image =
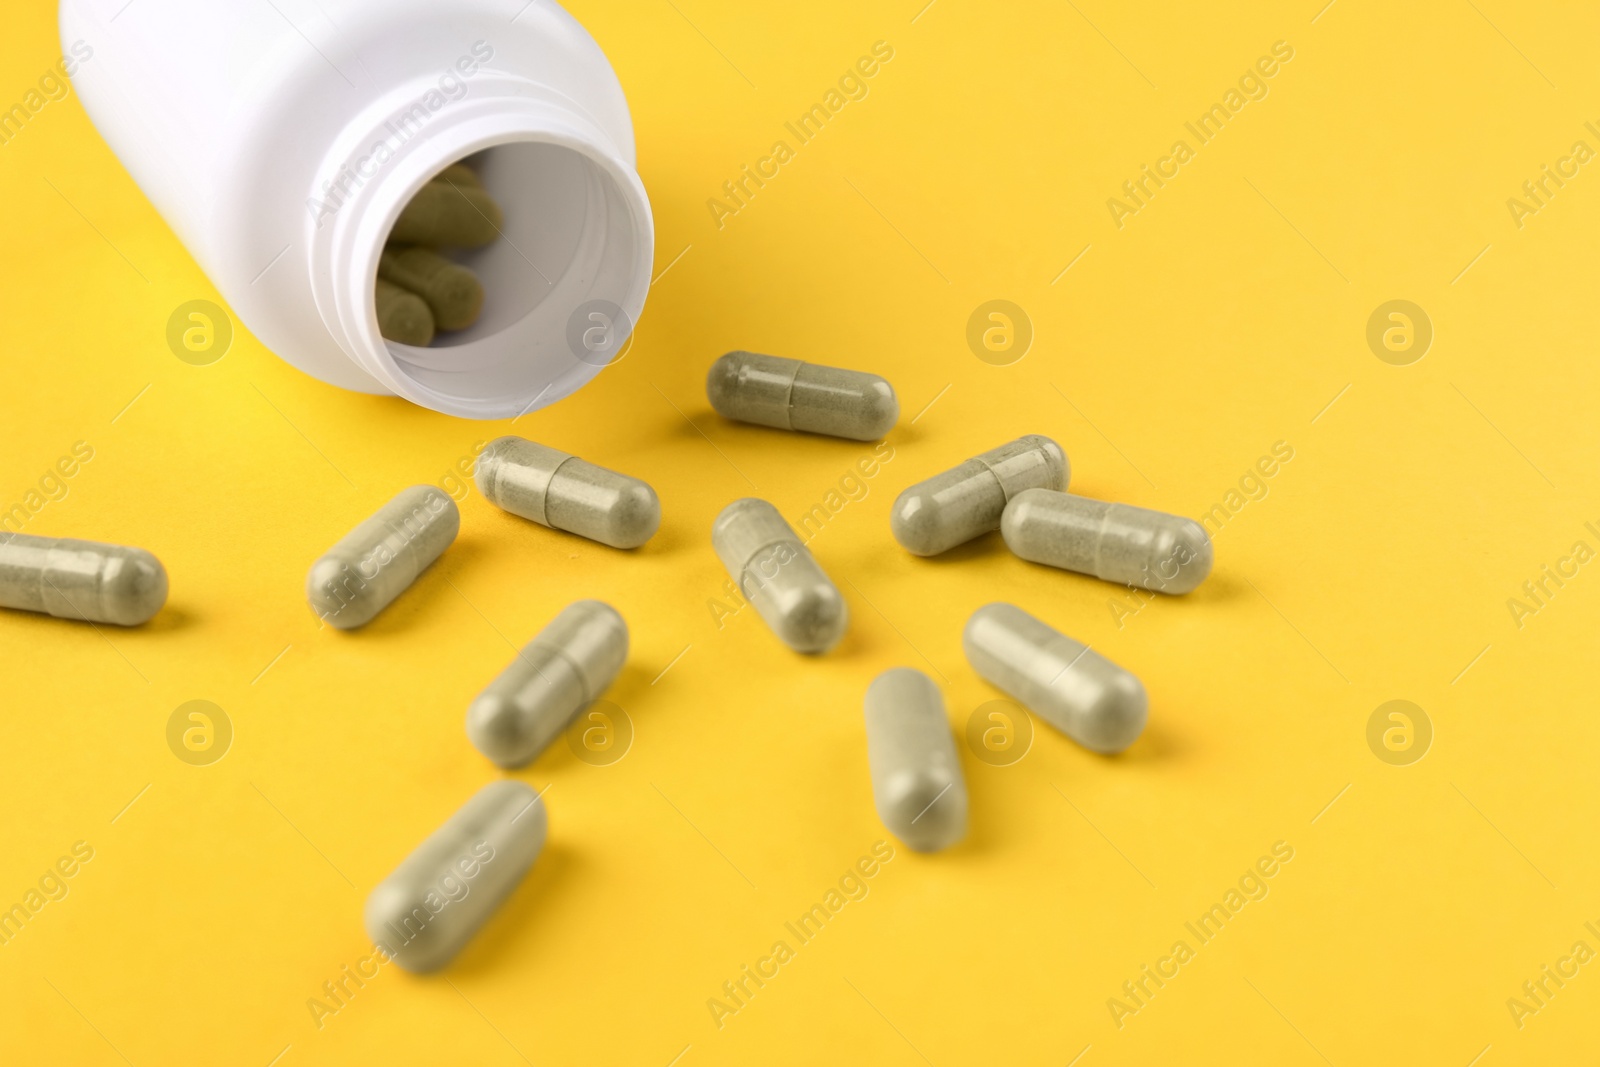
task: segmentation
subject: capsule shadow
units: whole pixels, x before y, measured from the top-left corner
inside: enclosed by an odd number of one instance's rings
[[[661,677],[661,671],[654,664],[647,666],[630,661],[623,666],[616,680],[596,699],[606,699],[626,708],[643,700],[648,694],[657,678]],[[661,668],[667,667],[668,661],[661,664]]]
[[[164,634],[177,633],[192,629],[199,623],[200,617],[184,607],[175,605],[170,601],[153,617],[147,622],[139,626],[120,629],[130,633],[149,633]]]
[[[1170,724],[1152,721],[1147,723],[1139,738],[1123,752],[1114,754],[1086,753],[1096,760],[1126,764],[1169,763],[1182,759],[1194,749]]]
[[[1194,591],[1174,599],[1179,601],[1202,602],[1209,605],[1231,603],[1247,596],[1255,596],[1249,590],[1244,580],[1226,571],[1214,569],[1205,581]]]
[[[691,544],[697,543],[688,537],[681,526],[670,521],[669,517],[664,511],[661,525],[650,539],[642,545],[632,549],[612,549],[611,551],[639,558],[647,558],[671,555],[682,550]]]

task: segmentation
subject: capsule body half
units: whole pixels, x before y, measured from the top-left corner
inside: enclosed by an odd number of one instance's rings
[[[815,433],[863,441],[877,441],[896,425],[899,409],[894,390],[886,380],[870,373],[806,363],[802,361],[735,350],[721,357],[712,365],[707,378],[707,396],[714,409],[725,418],[781,429]]]
[[[307,582],[308,602],[318,615],[339,629],[354,629],[369,622],[403,592],[453,542],[459,530],[459,511],[448,495],[434,486],[418,485],[402,491],[333,546],[310,570]]]
[[[1203,527],[1193,520],[1156,511],[1041,489],[1030,489],[1014,497],[1003,513],[1001,530],[1008,547],[1023,559],[1169,594],[1192,592],[1210,573],[1213,561],[1212,545]]]
[[[133,626],[144,623],[160,611],[168,595],[168,578],[162,563],[144,549],[72,539],[61,539],[0,532],[0,606],[46,614],[65,619]]]
[[[967,832],[968,795],[939,688],[924,673],[908,668],[895,668],[880,675],[869,685],[864,703],[868,755],[876,807],[884,825],[908,847],[921,852],[936,851],[957,843]]]
[[[1148,701],[1145,689],[1135,676],[1082,644],[1062,634],[1012,604],[992,603],[977,610],[969,620],[963,635],[963,648],[970,664],[978,674],[1086,748],[1107,754],[1121,751],[1138,739],[1147,719]]]
[[[629,549],[643,545],[659,528],[661,517],[659,498],[647,483],[597,466],[553,448],[511,435],[493,440],[476,459],[475,481],[485,498],[498,507],[539,524],[581,536],[616,548]]]
[[[519,767],[535,759],[567,726],[575,716],[613,683],[626,661],[629,644],[627,626],[620,614],[603,602],[588,600],[574,603],[562,611],[517,656],[468,708],[467,735],[480,752],[504,768]]]
[[[841,639],[848,625],[848,608],[842,596],[773,505],[763,500],[747,498],[730,503],[713,523],[712,542],[717,555],[747,601],[753,605],[775,634],[790,648],[803,653],[825,653]]]
[[[436,971],[454,958],[520,883],[542,848],[547,833],[547,815],[542,800],[528,785],[515,780],[501,780],[484,787],[374,888],[365,904],[365,926],[373,941],[403,968],[415,972]]]
[[[891,512],[891,533],[907,551],[924,556],[935,555],[999,528],[1006,504],[1019,493],[1032,488],[1065,489],[1070,479],[1070,465],[1061,447],[1047,436],[1029,435],[984,453],[956,467],[910,487],[896,499]]]

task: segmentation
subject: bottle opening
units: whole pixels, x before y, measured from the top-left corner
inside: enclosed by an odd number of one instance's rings
[[[504,214],[496,239],[478,248],[438,248],[439,253],[474,272],[485,293],[479,318],[465,329],[439,332],[430,347],[417,347],[378,338],[392,359],[392,369],[421,394],[443,402],[441,409],[484,417],[502,417],[543,406],[577,390],[622,351],[643,301],[653,247],[647,202],[640,218],[641,195],[610,162],[569,144],[521,140],[493,146],[461,158]],[[368,300],[376,326],[375,298]]]

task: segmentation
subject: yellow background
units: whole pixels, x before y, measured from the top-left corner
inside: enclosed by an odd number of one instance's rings
[[[627,88],[658,227],[657,281],[628,355],[573,398],[517,422],[480,425],[318,384],[272,356],[242,328],[220,363],[190,367],[166,348],[166,319],[184,301],[220,298],[98,137],[75,97],[47,106],[0,154],[1,507],[19,502],[78,440],[95,455],[25,529],[149,547],[172,575],[169,607],[148,627],[120,631],[7,612],[1,620],[0,903],[10,905],[80,839],[95,856],[0,954],[0,1060],[19,1063],[805,1063],[1553,1063],[1595,1047],[1600,965],[1590,963],[1519,1029],[1505,1003],[1600,923],[1592,669],[1600,569],[1589,563],[1519,628],[1506,604],[1599,521],[1594,240],[1600,190],[1592,162],[1519,229],[1505,203],[1600,120],[1595,14],[1576,2],[1191,4],[831,2],[786,9],[714,0],[573,3]],[[371,949],[359,919],[365,893],[496,771],[465,740],[465,705],[561,607],[584,596],[618,606],[634,635],[630,664],[609,694],[637,731],[624,760],[589,767],[560,743],[517,776],[548,792],[551,840],[527,882],[448,972],[424,979],[387,968],[318,1029],[305,1002]],[[739,1013],[717,1028],[706,1005],[885,834],[872,806],[861,723],[862,691],[880,670],[909,664],[940,681],[957,732],[995,692],[964,663],[959,633],[972,609],[997,598],[1016,602],[1140,675],[1152,696],[1148,731],[1123,757],[1095,757],[1041,724],[1024,759],[995,768],[960,746],[972,801],[969,839],[934,857],[904,850]],[[913,559],[889,538],[889,504],[909,484],[1028,431],[1054,436],[1071,456],[1076,492],[1199,517],[1281,440],[1295,455],[1216,537],[1216,573],[1199,591],[1116,620],[1117,587],[1017,561],[994,535],[938,560]],[[724,576],[707,542],[712,517],[734,497],[764,495],[793,520],[828,494],[871,446],[733,425],[708,410],[704,370],[732,347],[881,371],[903,402],[892,459],[810,544],[850,602],[850,635],[820,660],[789,654],[750,611],[715,625]],[[521,522],[468,495],[459,542],[391,610],[359,634],[320,629],[301,592],[309,562],[402,486],[441,480],[478,442],[511,430],[652,482],[666,518],[648,547],[625,554]],[[896,52],[869,87],[721,230],[706,204],[880,39]],[[1269,887],[1120,1029],[1106,1006],[1279,840],[1295,850]],[[1295,58],[1120,230],[1105,202],[1158,157],[1280,39]],[[59,56],[52,3],[10,4],[0,39],[0,104],[20,99]],[[1436,330],[1430,352],[1409,367],[1381,363],[1364,340],[1372,310],[1394,298],[1419,303]],[[194,768],[167,749],[168,715],[193,698],[223,707],[237,734],[221,762]],[[992,367],[967,348],[967,317],[991,298],[1024,307],[1037,336],[1020,362]],[[1421,762],[1391,767],[1367,747],[1367,718],[1392,698],[1424,708],[1435,737]]]

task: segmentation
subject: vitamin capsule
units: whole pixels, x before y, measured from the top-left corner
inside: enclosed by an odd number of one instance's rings
[[[745,498],[728,505],[713,523],[712,542],[717,555],[747,601],[753,605],[775,634],[791,649],[805,653],[823,653],[835,645],[847,630],[848,608],[839,592],[773,505],[761,499]]]
[[[389,240],[396,243],[438,246],[479,247],[493,242],[499,237],[504,218],[500,207],[480,185],[459,181],[448,181],[441,178],[426,183],[401,212],[390,233]]]
[[[375,295],[376,313],[381,336],[390,341],[417,347],[431,346],[435,333],[435,325],[432,313],[427,304],[421,297],[380,277],[376,283]]]
[[[644,544],[660,528],[660,503],[653,489],[644,482],[586,462],[561,451],[514,436],[504,436],[490,443],[476,460],[475,482],[487,500],[499,508],[551,528],[571,533],[617,548],[630,549]]]
[[[59,539],[21,534],[0,533],[0,607],[44,613],[58,618],[132,626],[146,622],[161,610],[168,595],[168,577],[160,561],[143,549],[71,539]]]
[[[924,673],[908,668],[895,668],[880,675],[869,685],[864,702],[869,763],[877,812],[886,827],[911,849],[921,852],[937,851],[958,842],[967,832],[968,794],[939,689]]]
[[[465,329],[477,321],[484,301],[484,290],[476,275],[470,270],[427,248],[401,248],[389,247],[380,256],[379,277],[422,298],[427,305],[437,330],[453,331]]]
[[[439,970],[451,961],[518,886],[542,849],[547,833],[547,813],[538,793],[518,780],[501,780],[484,787],[373,889],[364,908],[365,928],[377,947],[406,970],[419,973]]]
[[[908,488],[897,498],[891,512],[891,527],[894,537],[907,551],[924,556],[935,555],[999,528],[1006,503],[1023,491],[1035,488],[1065,490],[1070,476],[1070,465],[1061,447],[1048,437],[1029,435],[980,455],[948,471]]]
[[[884,378],[868,373],[804,363],[797,360],[737,351],[724,355],[713,364],[707,378],[707,395],[715,411],[729,419],[781,429],[809,432],[862,441],[877,441],[896,425],[899,409],[894,390]]]
[[[1193,520],[1132,506],[1099,501],[1044,489],[1030,489],[1015,496],[1003,512],[1001,531],[1010,550],[1023,559],[1169,594],[1192,592],[1209,574],[1213,563],[1213,547],[1203,527]]]
[[[626,623],[613,607],[588,599],[568,606],[530,642],[470,706],[466,719],[469,739],[484,755],[504,768],[519,767],[533,760],[566,728],[573,718],[611,685],[626,662],[629,641]]]
[[[1136,741],[1146,723],[1148,702],[1144,687],[1135,676],[1082,644],[1062,634],[1013,605],[995,602],[976,610],[964,629],[963,646],[969,663],[979,675],[1086,748],[1103,753],[1118,753]]]
[[[459,511],[448,495],[433,486],[418,485],[402,491],[369,518],[360,523],[312,566],[307,579],[307,597],[316,614],[339,629],[353,629],[366,624],[401,594],[453,542],[459,530]]]

